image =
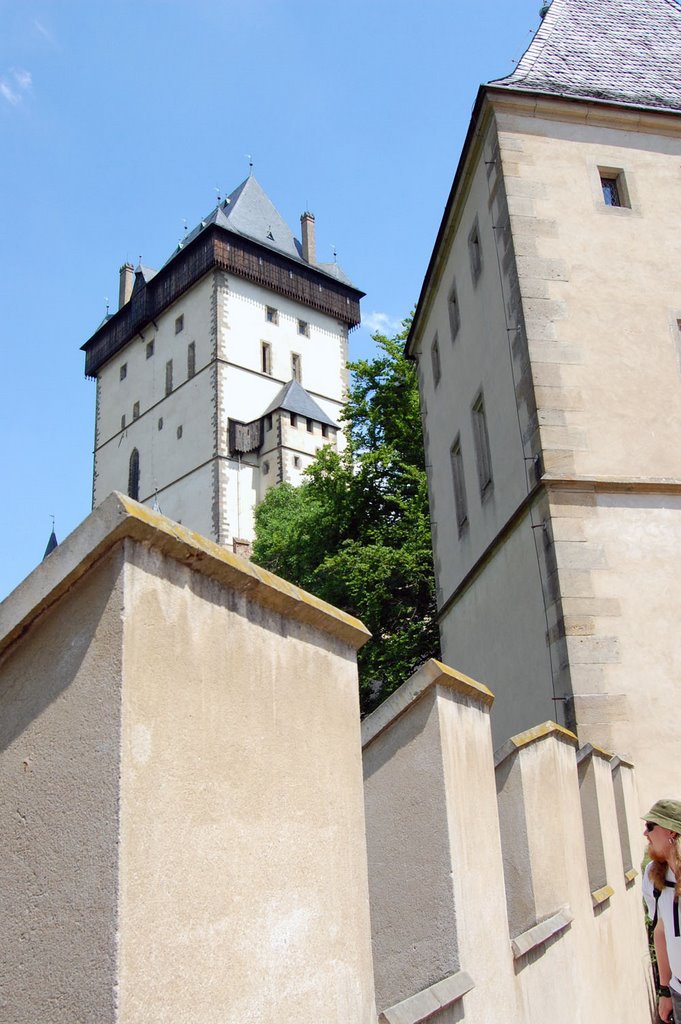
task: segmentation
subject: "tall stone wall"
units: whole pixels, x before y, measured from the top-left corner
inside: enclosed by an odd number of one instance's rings
[[[552,721],[513,738],[494,755],[489,724],[492,695],[484,686],[431,660],[363,723],[368,856],[377,999],[382,1024],[417,1024],[421,1021],[524,1024],[542,1019],[567,1024],[607,1017],[631,1024],[651,1019],[650,978],[638,872],[643,847],[631,764],[591,746],[578,750],[575,736]]]

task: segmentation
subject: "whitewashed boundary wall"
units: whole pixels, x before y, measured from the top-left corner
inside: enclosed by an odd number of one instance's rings
[[[356,650],[369,636],[362,624],[119,494],[110,496],[0,607],[0,1020],[5,1024],[74,1024],[80,1020],[108,1024],[320,1024],[375,1024],[363,807]]]
[[[505,1022],[519,1024],[551,1019],[552,1024],[590,1024],[599,1018],[634,1024],[652,1019],[649,963],[641,903],[639,864],[644,851],[631,764],[590,746],[578,751],[575,736],[551,722],[513,738],[494,756],[488,717],[493,696],[487,688],[435,661],[430,661],[363,722],[367,842],[377,1004],[382,1024],[436,1024]]]

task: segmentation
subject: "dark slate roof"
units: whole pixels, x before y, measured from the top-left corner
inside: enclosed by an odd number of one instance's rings
[[[337,429],[338,424],[331,420],[318,404],[296,380],[292,379],[281,390],[262,415],[268,415],[280,409],[308,418]]]
[[[302,257],[302,247],[300,241],[296,239],[288,226],[254,176],[250,175],[224,200],[219,203],[195,228],[184,237],[167,262],[184,248],[209,226],[214,224],[255,241],[270,249],[280,252],[306,266],[310,266],[352,288],[357,288],[336,264],[309,264]]]
[[[681,7],[676,0],[554,0],[532,42],[512,74],[488,84],[518,90],[545,93],[579,99],[592,99],[658,109],[681,110]]]

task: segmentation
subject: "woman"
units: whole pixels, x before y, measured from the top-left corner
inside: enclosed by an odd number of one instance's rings
[[[650,917],[654,922],[654,941],[657,958],[660,986],[658,994],[658,1012],[662,1022],[670,1021],[673,1009],[674,1020],[681,1024],[681,933],[679,903],[681,892],[681,801],[664,799],[656,802],[646,816],[644,833],[647,839],[650,861],[645,870],[643,881],[643,893]]]

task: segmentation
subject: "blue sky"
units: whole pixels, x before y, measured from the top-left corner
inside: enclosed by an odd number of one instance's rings
[[[54,515],[60,541],[90,512],[95,383],[84,380],[81,347],[104,317],[107,297],[116,309],[119,265],[128,260],[158,267],[190,228],[249,173],[247,154],[253,155],[255,175],[297,235],[303,208],[315,212],[318,259],[330,260],[336,248],[340,265],[365,292],[362,327],[351,335],[351,358],[371,353],[370,328],[392,332],[416,302],[480,82],[511,72],[538,25],[540,0],[493,0],[476,4],[450,0],[345,0],[344,4],[305,0],[251,0],[247,2],[200,0],[0,0],[0,99],[2,235],[0,250],[0,339],[3,367],[0,398],[4,492],[0,504],[0,600],[41,560]]]

